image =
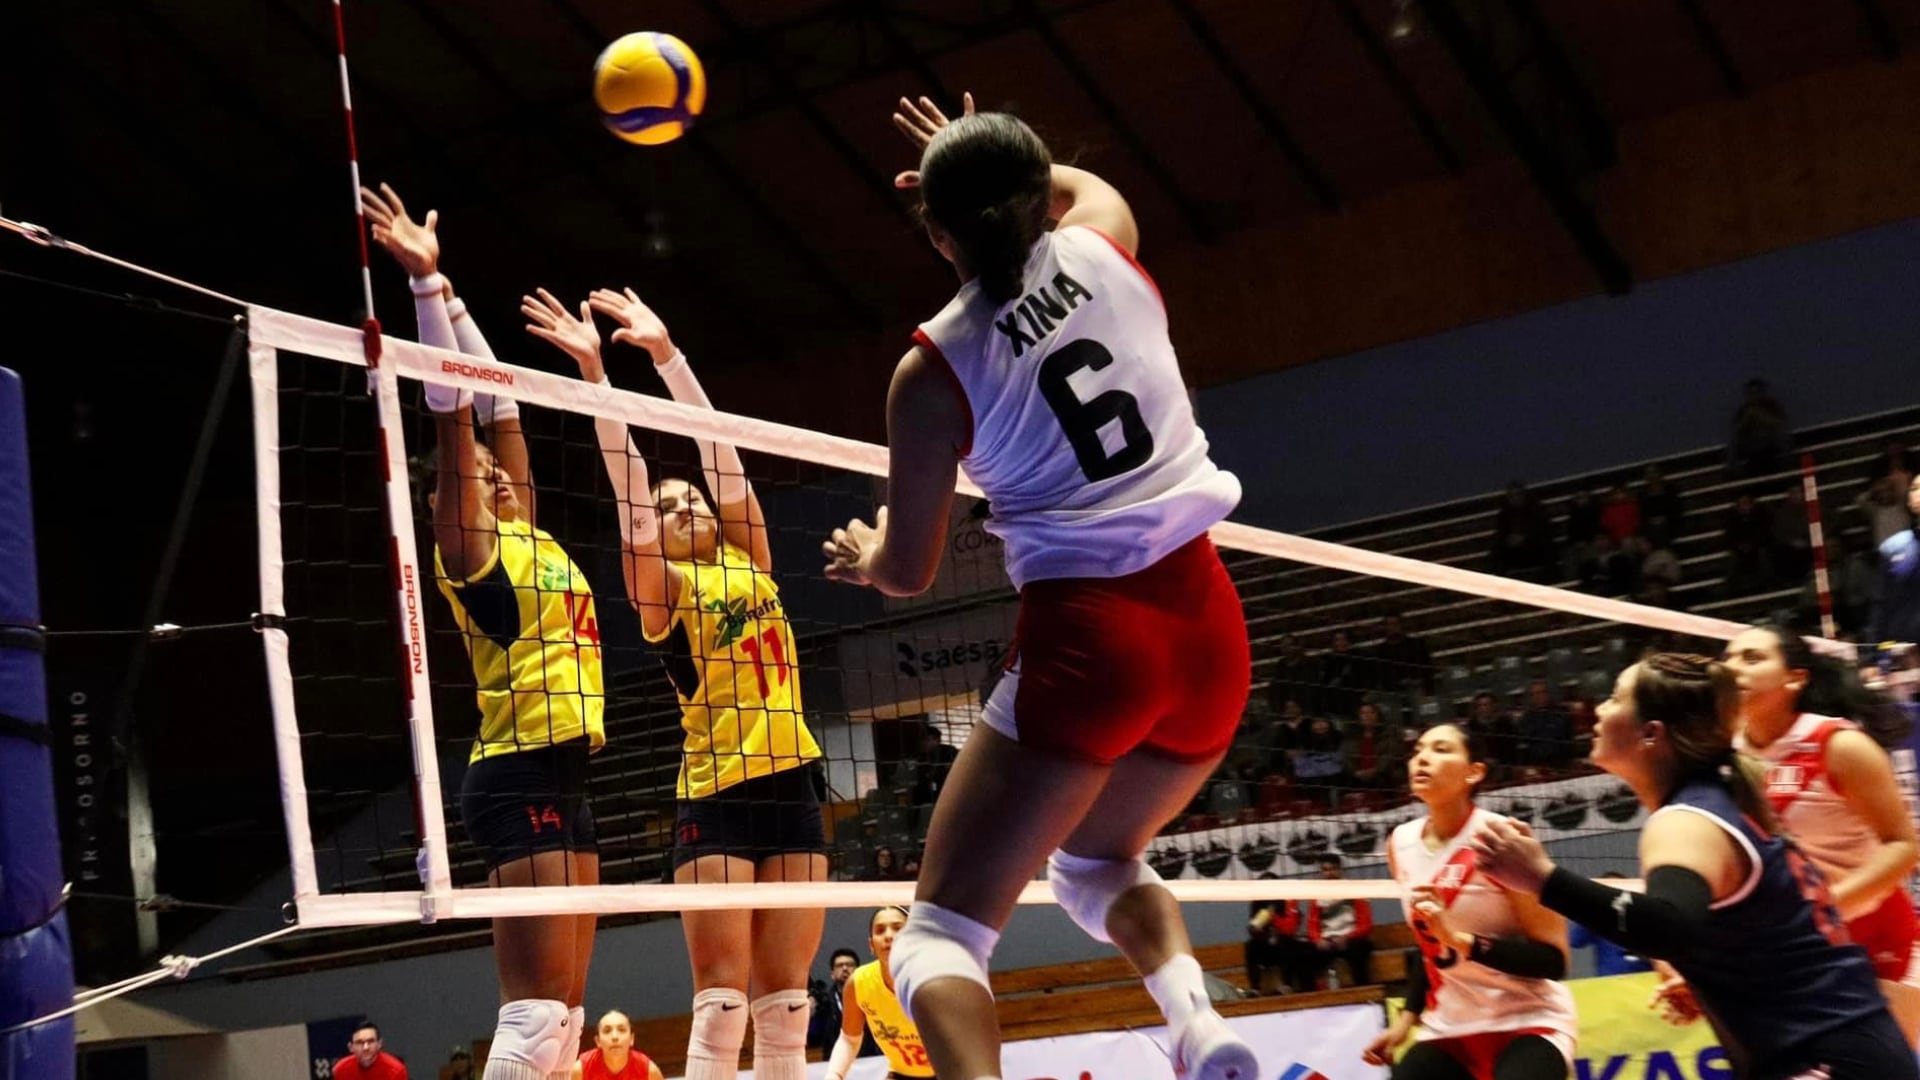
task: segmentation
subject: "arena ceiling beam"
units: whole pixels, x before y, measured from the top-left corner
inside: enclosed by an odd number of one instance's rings
[[[890,180],[858,151],[820,109],[813,96],[803,91],[789,70],[785,58],[767,46],[763,37],[742,27],[720,0],[701,0],[701,6],[727,34],[726,45],[750,56],[769,79],[778,95],[785,98],[860,182],[912,231],[919,231],[921,223],[892,186]]]
[[[1338,211],[1342,205],[1340,195],[1324,172],[1301,145],[1277,110],[1265,100],[1243,66],[1230,53],[1210,23],[1190,0],[1169,0],[1170,4],[1186,23],[1194,37],[1229,82],[1239,98],[1251,111],[1267,135],[1297,176],[1325,211]]]
[[[1676,5],[1687,20],[1697,43],[1715,69],[1728,93],[1737,98],[1744,98],[1748,92],[1747,84],[1717,28],[1699,0],[1675,0]]]
[[[1585,151],[1584,171],[1605,169],[1618,161],[1617,143],[1612,125],[1593,92],[1575,68],[1564,47],[1534,0],[1506,0],[1506,7],[1512,20],[1522,31],[1531,48],[1531,55],[1547,81],[1555,112],[1570,113]]]
[[[1436,119],[1365,15],[1353,0],[1335,0],[1334,7],[1393,96],[1432,151],[1437,161],[1453,176],[1459,176],[1463,170],[1462,162]]]
[[[922,53],[917,51],[894,20],[900,15],[887,0],[861,0],[860,7],[867,21],[876,31],[888,49],[892,62],[909,71],[922,83],[922,93],[939,103],[943,109],[960,100],[959,95],[950,90]]]
[[[1877,0],[1853,0],[1859,11],[1862,31],[1875,50],[1876,55],[1882,62],[1892,62],[1900,56],[1901,46],[1897,30]]]
[[[1520,159],[1535,184],[1608,293],[1623,294],[1631,290],[1634,278],[1630,265],[1601,227],[1592,209],[1577,189],[1575,175],[1549,135],[1537,130],[1483,40],[1473,32],[1453,0],[1420,0],[1420,9],[1496,125]]]
[[[1023,16],[1027,27],[1037,35],[1049,52],[1080,88],[1139,165],[1176,207],[1192,235],[1202,242],[1211,242],[1217,233],[1201,206],[1180,184],[1172,172],[1108,94],[1089,68],[1060,35],[1049,17],[1031,0],[1017,0],[1015,7]]]

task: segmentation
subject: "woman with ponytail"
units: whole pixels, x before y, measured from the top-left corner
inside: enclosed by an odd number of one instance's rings
[[[824,544],[828,577],[895,595],[915,595],[933,583],[944,549],[960,469],[989,497],[988,530],[1004,542],[1008,575],[1021,592],[1015,650],[941,791],[931,823],[912,911],[889,956],[898,998],[942,1080],[998,1080],[1001,1050],[987,963],[1018,897],[1043,865],[1060,906],[1089,934],[1122,950],[1168,1021],[1173,1071],[1186,1080],[1258,1080],[1254,1052],[1213,1009],[1177,903],[1142,855],[1149,841],[1187,804],[1229,748],[1249,694],[1251,653],[1236,589],[1206,534],[1237,505],[1239,482],[1212,463],[1179,371],[1158,289],[1135,259],[1140,231],[1121,193],[1091,173],[1053,164],[1046,145],[1023,121],[1003,113],[975,113],[969,97],[964,115],[950,123],[930,101],[901,102],[894,123],[921,148],[919,168],[895,181],[921,193],[928,238],[955,269],[960,289],[941,312],[921,325],[895,371],[887,402],[890,462],[887,504],[872,523],[852,521]]]
[[[1800,635],[1773,624],[1752,626],[1727,644],[1722,660],[1738,686],[1741,728],[1735,745],[1766,763],[1766,797],[1783,827],[1829,880],[1833,898],[1853,940],[1867,950],[1881,979],[1903,985],[1886,989],[1910,1040],[1920,1023],[1920,927],[1906,886],[1920,857],[1911,810],[1900,792],[1886,747],[1902,741],[1907,733],[1903,714],[1865,687],[1849,666],[1815,654]]]
[[[1499,819],[1486,823],[1475,846],[1481,872],[1640,955],[1666,961],[1686,979],[1741,1080],[1916,1080],[1920,1068],[1887,1007],[1866,951],[1851,943],[1819,870],[1782,835],[1765,796],[1763,768],[1733,745],[1740,701],[1736,678],[1723,663],[1704,657],[1660,652],[1627,669],[1598,713],[1592,762],[1626,782],[1650,813],[1639,842],[1644,895],[1609,888],[1556,865],[1526,825]]]

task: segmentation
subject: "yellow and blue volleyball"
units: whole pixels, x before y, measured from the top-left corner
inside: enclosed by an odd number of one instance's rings
[[[644,145],[661,145],[680,137],[704,108],[708,88],[703,67],[693,50],[673,35],[655,32],[635,32],[615,40],[599,55],[594,66],[594,98],[606,126],[623,140]]]

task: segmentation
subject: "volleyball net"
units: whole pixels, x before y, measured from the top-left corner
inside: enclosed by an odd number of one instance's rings
[[[979,492],[962,482],[935,587],[904,601],[825,581],[819,544],[836,525],[871,514],[884,497],[886,448],[661,398],[643,355],[609,358],[618,388],[254,307],[247,314],[254,407],[262,627],[298,920],[306,927],[537,914],[787,906],[858,906],[907,900],[934,802],[1009,654],[1018,604]],[[1697,598],[1712,614],[1620,599],[1570,561],[1523,581],[1462,568],[1486,562],[1487,537],[1469,528],[1422,540],[1418,559],[1391,553],[1394,536],[1341,545],[1228,522],[1212,530],[1242,593],[1255,656],[1254,689],[1231,753],[1148,855],[1183,901],[1393,895],[1383,878],[1386,834],[1420,812],[1407,793],[1407,764],[1417,733],[1441,721],[1470,727],[1490,761],[1480,804],[1531,821],[1563,860],[1592,875],[1631,870],[1639,806],[1621,784],[1587,765],[1593,704],[1606,697],[1618,672],[1649,648],[1715,652],[1760,609]],[[599,885],[557,880],[520,888],[487,888],[487,861],[462,824],[459,791],[480,723],[473,660],[438,579],[420,461],[435,444],[422,382],[518,401],[541,530],[551,534],[591,589],[595,617],[576,637],[602,660],[606,745],[591,759],[588,786],[601,858]],[[823,882],[670,884],[677,795],[689,733],[716,722],[671,645],[648,644],[624,586],[616,508],[594,432],[595,417],[625,423],[652,476],[703,484],[700,442],[737,446],[762,508],[783,625],[764,607],[719,611],[704,632],[730,647],[732,687],[798,685],[777,723],[804,724],[821,757],[798,771],[823,806],[828,851]],[[539,356],[513,321],[493,319],[485,328],[501,354]],[[1051,899],[1041,880],[1022,899]],[[532,591],[571,589],[543,578]]]

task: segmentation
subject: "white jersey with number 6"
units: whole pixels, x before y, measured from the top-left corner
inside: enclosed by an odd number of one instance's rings
[[[1151,565],[1228,516],[1241,498],[1239,481],[1209,460],[1207,441],[1197,424],[1168,333],[1167,314],[1156,285],[1129,253],[1096,229],[1068,227],[1045,234],[1030,250],[1021,297],[998,305],[973,280],[913,335],[917,345],[946,359],[973,414],[972,440],[961,467],[988,496],[992,514],[986,528],[1005,542],[1008,574],[1016,587],[1044,578],[1125,576]]]

